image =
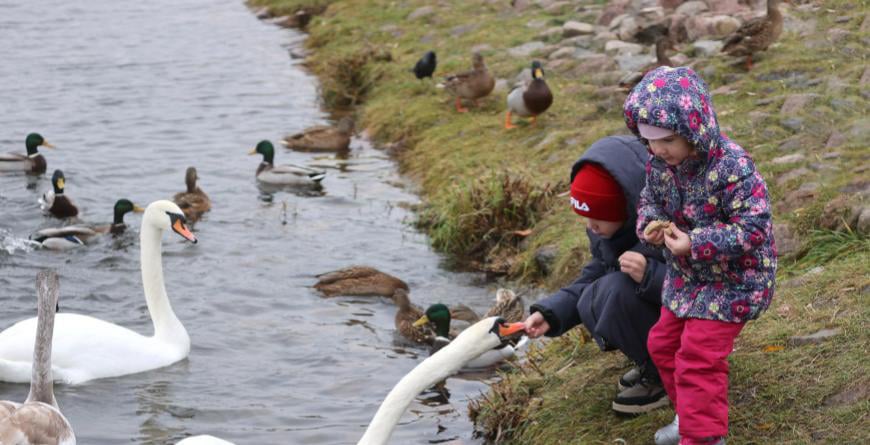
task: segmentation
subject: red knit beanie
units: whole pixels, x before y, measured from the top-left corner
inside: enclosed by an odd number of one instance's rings
[[[587,162],[581,166],[572,183],[570,191],[572,208],[578,214],[584,217],[606,221],[618,222],[626,220],[626,200],[622,189],[618,182],[611,176],[607,170],[595,163]]]

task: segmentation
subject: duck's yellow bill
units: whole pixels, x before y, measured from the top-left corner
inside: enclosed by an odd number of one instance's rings
[[[64,178],[59,178],[57,181],[57,187],[62,190],[63,189],[65,188],[65,182]]]
[[[535,69],[535,76],[536,78],[540,78],[543,77],[543,73],[541,69],[537,68],[539,69]]]
[[[413,323],[413,327],[418,327],[423,325],[429,323],[429,319],[427,315],[424,315],[417,320]]]
[[[257,154],[256,148],[251,149],[248,153],[248,155],[253,155]]]
[[[501,324],[499,327],[499,337],[507,337],[517,333],[525,331],[525,324],[521,322],[514,323]]]
[[[142,213],[146,210],[145,209],[134,204],[133,208],[133,212],[138,213]]]
[[[40,145],[44,147],[53,149],[56,148],[55,146],[46,141],[42,141],[44,142]]]

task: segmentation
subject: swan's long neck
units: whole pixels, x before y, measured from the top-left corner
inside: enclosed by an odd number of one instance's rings
[[[51,367],[52,340],[56,306],[58,297],[58,279],[56,274],[52,273],[40,272],[37,281],[38,303],[37,324],[32,369],[31,384],[26,402],[37,401],[58,407],[53,391],[53,379]]]
[[[430,386],[457,372],[464,364],[475,358],[485,351],[500,344],[499,336],[489,333],[488,328],[492,326],[493,318],[489,318],[467,329],[448,345],[425,360],[402,378],[386,397],[357,445],[381,445],[386,444],[404,412],[417,395]]]
[[[159,339],[171,342],[177,342],[181,339],[187,338],[187,332],[173,311],[165,289],[162,264],[162,247],[161,243],[162,231],[149,224],[142,224],[140,235],[141,265],[142,279],[147,306],[154,325],[154,336]]]

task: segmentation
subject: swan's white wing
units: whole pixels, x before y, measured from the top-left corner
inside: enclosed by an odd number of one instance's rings
[[[189,351],[189,345],[185,348],[139,334],[126,328],[93,317],[77,314],[61,313],[56,315],[52,348],[52,367],[55,380],[76,384],[94,379],[131,374],[167,366],[185,357]],[[31,368],[36,318],[31,318],[19,322],[0,333],[0,381],[24,383],[30,381],[30,371],[23,376],[20,369]]]
[[[176,443],[176,445],[234,445],[233,443],[208,435],[199,435],[190,437]]]

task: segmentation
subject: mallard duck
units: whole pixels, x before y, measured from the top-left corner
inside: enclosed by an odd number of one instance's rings
[[[31,236],[31,240],[38,242],[44,247],[53,250],[62,250],[86,244],[98,235],[110,233],[116,235],[123,233],[127,229],[123,218],[126,213],[131,212],[141,213],[145,210],[126,199],[119,199],[114,206],[114,220],[112,224],[106,225],[74,225],[58,228],[48,228],[40,230]]]
[[[50,144],[38,133],[31,133],[27,135],[25,142],[27,154],[12,153],[0,154],[0,171],[20,171],[37,174],[46,172],[47,163],[44,157],[38,151],[38,146],[43,146],[49,148],[55,148]]]
[[[725,39],[722,51],[733,56],[746,56],[746,64],[747,70],[751,69],[753,53],[765,50],[781,36],[783,25],[783,17],[778,8],[780,0],[767,0],[767,14],[763,16],[748,21]]]
[[[64,193],[65,185],[65,177],[62,171],[58,169],[53,172],[52,179],[52,189],[45,192],[39,202],[43,211],[45,211],[58,218],[68,218],[78,216],[78,209]]]
[[[351,266],[334,271],[317,275],[318,282],[313,286],[328,297],[341,295],[350,296],[380,296],[391,298],[397,289],[408,291],[409,287],[403,280],[368,266]]]
[[[395,317],[395,326],[399,334],[411,341],[418,344],[432,345],[435,339],[435,331],[428,324],[422,323],[415,323],[425,315],[422,309],[411,303],[407,289],[397,288],[392,296],[394,302],[398,308]],[[448,321],[448,331],[449,329],[449,319]]]
[[[473,58],[473,69],[468,71],[456,74],[446,77],[443,83],[443,87],[453,95],[456,96],[455,103],[457,112],[467,112],[468,110],[462,106],[461,99],[472,100],[477,106],[477,100],[490,94],[494,88],[495,84],[495,80],[487,68],[482,55],[479,53],[474,53]]]
[[[42,271],[37,274],[37,314],[34,331],[29,336],[22,336],[21,340],[35,343],[32,349],[26,348],[32,360],[30,366],[22,366],[30,372],[30,391],[24,404],[0,400],[0,443],[12,445],[47,444],[72,445],[76,443],[75,435],[69,422],[59,409],[53,390],[52,348],[55,320],[55,310],[57,306],[59,281],[55,271]]]
[[[416,78],[421,80],[427,77],[431,79],[437,65],[437,59],[434,51],[427,51],[416,63],[412,70]]]
[[[511,120],[512,112],[522,117],[531,117],[533,126],[536,124],[537,116],[547,110],[553,102],[553,97],[552,93],[544,79],[544,72],[540,61],[533,61],[531,68],[532,72],[532,80],[513,89],[509,94],[507,98],[507,106],[508,108],[505,120],[505,129],[510,129],[515,128]]]
[[[450,331],[451,312],[445,304],[437,303],[430,306],[423,315],[414,322],[413,326],[419,328],[434,325],[435,336],[431,341],[431,354],[437,352],[451,343],[458,334]],[[498,348],[490,350],[466,364],[463,368],[468,370],[489,368],[516,355],[516,353],[527,344],[528,338],[524,336],[517,342],[503,342]],[[500,317],[493,317],[502,320]],[[489,316],[484,318],[491,319]]]
[[[208,195],[203,192],[196,182],[199,178],[195,167],[188,167],[185,175],[186,191],[175,194],[173,200],[183,211],[186,219],[191,224],[199,220],[202,214],[210,210],[211,204]]]
[[[274,147],[271,142],[264,140],[257,144],[257,146],[249,152],[249,155],[261,154],[263,159],[256,172],[256,178],[263,183],[277,185],[296,185],[298,186],[319,184],[321,180],[325,177],[325,172],[307,167],[289,164],[274,166]]]
[[[673,49],[673,42],[669,36],[666,34],[658,37],[655,45],[656,61],[643,67],[640,71],[629,73],[619,81],[619,86],[628,92],[636,86],[648,72],[662,66],[673,66],[673,63],[670,59],[667,53],[668,49]]]
[[[496,295],[496,304],[488,310],[484,317],[498,316],[509,322],[519,322],[524,320],[525,310],[522,298],[518,296],[511,290],[502,288],[497,290]]]
[[[344,151],[348,150],[354,127],[354,123],[352,119],[346,116],[339,121],[337,126],[315,126],[306,129],[302,132],[287,137],[280,142],[290,149],[299,151],[318,152]]]

